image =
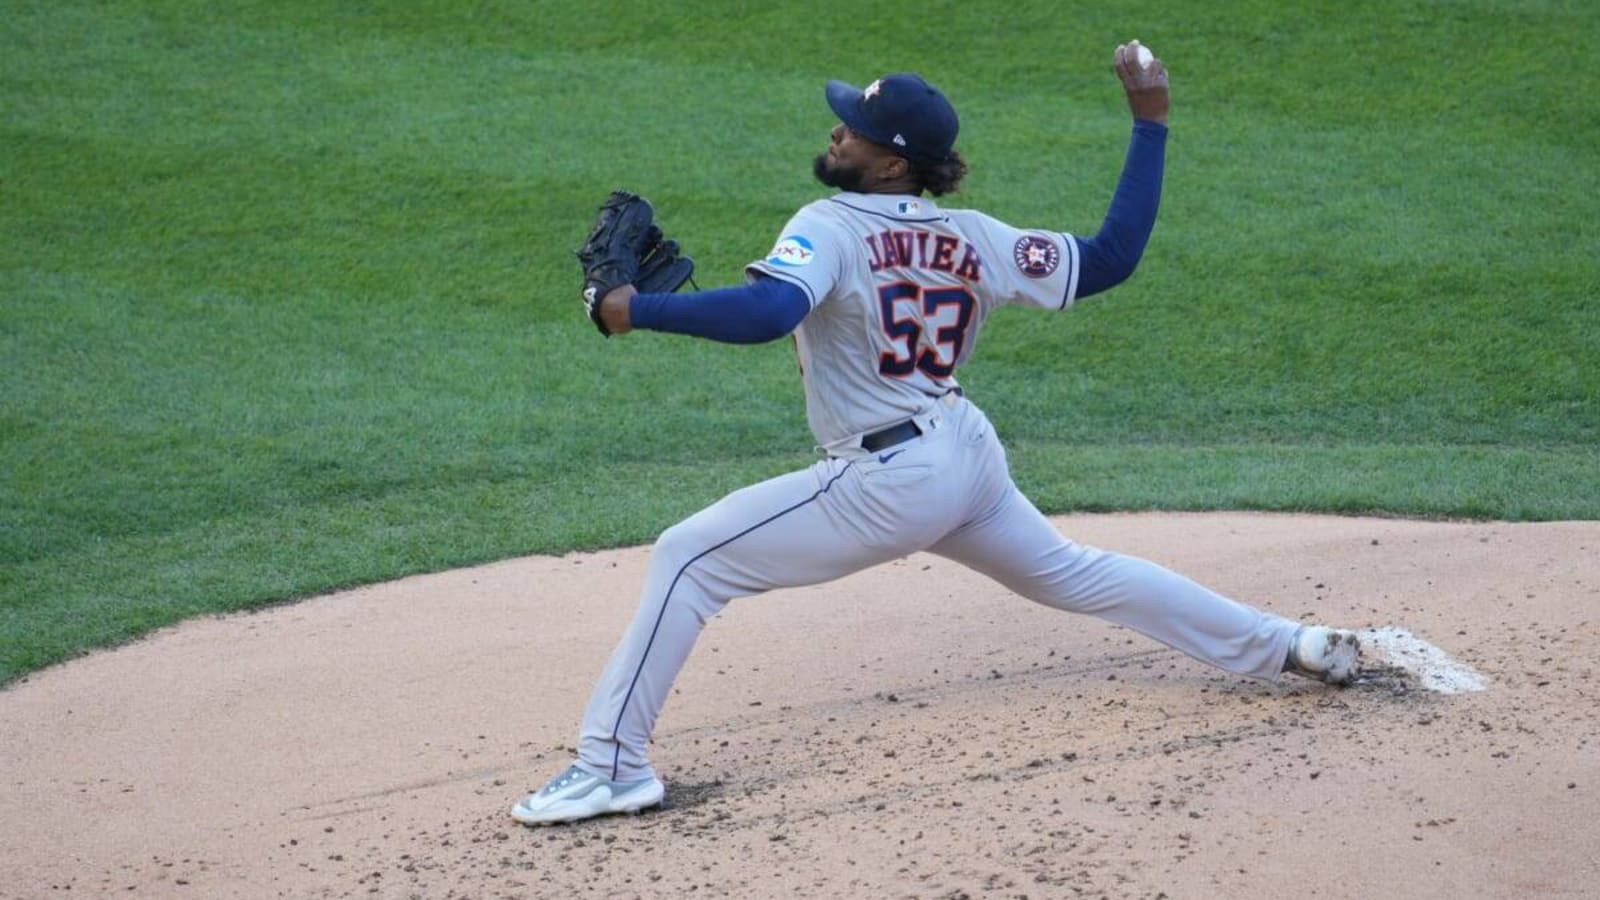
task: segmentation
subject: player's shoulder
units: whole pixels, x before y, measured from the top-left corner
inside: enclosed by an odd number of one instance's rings
[[[946,209],[945,211],[956,230],[967,238],[991,249],[1009,247],[1025,230],[1012,225],[991,214],[975,209]]]
[[[822,197],[811,201],[802,206],[797,212],[797,215],[806,214],[814,214],[828,212],[830,206],[828,197]]]
[[[826,197],[804,204],[790,218],[764,262],[785,272],[809,266],[818,258],[837,260],[850,244],[848,229],[836,213],[830,208]]]
[[[994,216],[976,209],[943,207],[941,211],[954,223],[959,227],[998,227],[1009,228],[1010,226]]]
[[[830,198],[824,197],[807,203],[799,208],[791,218],[792,223],[825,229],[837,229],[843,224],[842,211],[831,202]]]

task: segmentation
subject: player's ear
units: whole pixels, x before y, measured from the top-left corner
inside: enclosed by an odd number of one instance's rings
[[[898,180],[906,176],[910,170],[910,162],[902,157],[894,155],[886,157],[881,173],[883,180],[888,181]]]

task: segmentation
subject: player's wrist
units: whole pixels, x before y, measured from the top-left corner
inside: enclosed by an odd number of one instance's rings
[[[1137,94],[1129,93],[1129,110],[1135,120],[1148,120],[1162,124],[1166,123],[1170,109],[1170,105],[1163,91],[1159,96],[1151,93]]]
[[[607,329],[613,334],[622,334],[632,330],[631,301],[639,293],[634,286],[630,284],[620,286],[607,293],[601,302],[600,315]]]

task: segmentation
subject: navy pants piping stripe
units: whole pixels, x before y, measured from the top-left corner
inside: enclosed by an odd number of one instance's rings
[[[658,632],[676,585],[688,568],[705,556],[762,527],[814,501],[829,490],[853,465],[852,461],[810,497],[782,510],[699,553],[683,565],[675,575],[664,597],[650,636],[624,699],[613,727],[611,740],[615,744],[611,779],[616,780],[620,763],[620,743],[618,737],[622,720]]]

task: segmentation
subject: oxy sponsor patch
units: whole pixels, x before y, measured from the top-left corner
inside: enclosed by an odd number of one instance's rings
[[[1051,240],[1035,235],[1023,235],[1014,246],[1014,262],[1022,273],[1032,278],[1043,278],[1055,273],[1060,261],[1060,250]]]
[[[796,268],[805,266],[811,263],[815,256],[812,243],[803,236],[794,235],[784,237],[774,247],[766,261],[771,264]]]

